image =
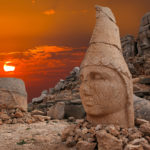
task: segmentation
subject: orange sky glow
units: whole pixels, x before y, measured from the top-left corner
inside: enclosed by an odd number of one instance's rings
[[[29,100],[35,96],[39,96],[41,91],[54,86],[61,78],[65,78],[74,67],[79,65],[84,56],[95,22],[95,12],[94,5],[97,4],[110,7],[115,14],[120,31],[121,36],[128,34],[137,35],[139,28],[141,18],[146,12],[150,11],[150,0],[124,0],[126,1],[118,0],[12,0],[0,0],[0,77],[15,77],[23,79],[25,82],[29,96]],[[4,71],[4,65],[15,67],[14,71]],[[8,64],[5,62],[12,62]]]

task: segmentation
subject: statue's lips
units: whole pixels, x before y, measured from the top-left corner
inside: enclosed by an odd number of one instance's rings
[[[94,102],[93,104],[93,97],[88,95],[88,97],[86,94],[86,98],[84,100],[84,104],[89,107],[93,106]]]

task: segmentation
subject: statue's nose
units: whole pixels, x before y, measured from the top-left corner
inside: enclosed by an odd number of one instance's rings
[[[82,91],[85,93],[83,94],[90,95],[91,91],[90,85],[88,84],[84,84],[82,87]]]

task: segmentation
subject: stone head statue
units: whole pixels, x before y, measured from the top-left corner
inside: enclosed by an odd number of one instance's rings
[[[0,78],[0,109],[3,108],[11,109],[18,108],[23,109],[21,110],[27,111],[27,94],[24,82],[23,80],[15,78]]]
[[[137,42],[139,54],[141,55],[147,53],[149,53],[150,55],[150,12],[149,12],[145,14],[142,18],[140,26],[140,30],[139,30]]]
[[[85,57],[81,64],[80,79],[81,79],[80,94],[84,108],[87,114],[87,119],[95,125],[100,123],[105,124],[115,124],[119,125],[123,127],[132,127],[134,124],[133,101],[133,97],[132,80],[131,75],[126,64],[122,54],[120,41],[119,30],[117,25],[113,14],[109,8],[98,6],[96,6],[96,25],[94,29],[92,37],[90,41],[90,45],[85,55]]]

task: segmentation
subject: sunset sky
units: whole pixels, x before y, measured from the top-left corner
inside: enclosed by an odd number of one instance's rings
[[[29,97],[29,100],[34,97],[39,96],[41,91],[54,86],[60,79],[64,79],[75,66],[79,66],[81,61],[82,60],[95,24],[95,12],[94,5],[97,4],[110,7],[114,13],[117,20],[117,23],[120,28],[121,37],[127,34],[132,34],[136,37],[138,32],[141,18],[146,12],[150,11],[150,0],[0,0],[0,77],[15,77],[23,79],[25,82]],[[3,67],[6,62],[10,65],[15,66],[15,71],[9,72],[4,72]]]

